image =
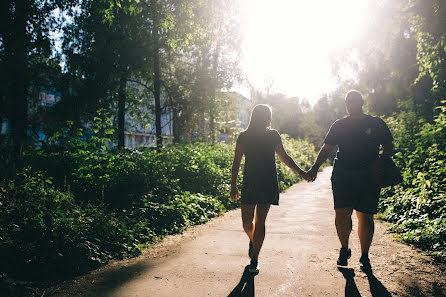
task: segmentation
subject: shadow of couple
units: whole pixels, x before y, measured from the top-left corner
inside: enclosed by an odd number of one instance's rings
[[[249,272],[249,265],[245,267],[245,268],[239,283],[236,286],[231,292],[228,296],[229,297],[251,297],[255,296],[255,294],[254,277],[259,273],[255,274]]]
[[[355,273],[352,268],[348,268],[338,267],[338,269],[346,280],[345,291],[345,297],[362,297],[357,287],[354,279]],[[374,297],[390,297],[392,296],[383,284],[376,278],[371,270],[369,271],[364,271],[366,274],[368,279],[371,295]]]
[[[249,272],[249,265],[245,267],[245,268],[239,283],[235,287],[227,297],[251,297],[255,296],[255,290],[254,279],[257,274],[253,274]],[[345,291],[345,297],[362,297],[357,287],[354,279],[355,273],[352,268],[348,268],[338,267],[338,269],[346,280]],[[374,297],[390,297],[392,296],[382,283],[375,277],[372,271],[368,271],[364,273],[366,273],[368,280],[370,288],[371,295]]]

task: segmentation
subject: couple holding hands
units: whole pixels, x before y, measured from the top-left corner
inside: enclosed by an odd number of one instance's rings
[[[241,195],[241,209],[243,228],[249,238],[249,256],[251,260],[249,267],[251,273],[259,273],[258,257],[265,237],[265,222],[270,206],[279,204],[279,190],[275,158],[276,152],[282,162],[308,182],[316,180],[318,170],[336,147],[338,147],[331,178],[334,201],[335,222],[337,233],[341,246],[337,263],[341,266],[347,266],[347,261],[351,256],[351,251],[348,246],[349,236],[352,230],[352,211],[356,210],[358,221],[358,232],[361,249],[360,266],[363,271],[371,271],[371,266],[368,254],[374,232],[374,222],[373,215],[377,213],[377,209],[380,192],[380,185],[373,180],[372,171],[379,157],[380,146],[382,146],[382,154],[390,157],[393,152],[393,139],[388,127],[382,119],[365,114],[362,109],[364,101],[359,91],[351,90],[345,95],[345,103],[348,116],[334,122],[328,132],[314,164],[309,171],[303,171],[285,151],[279,133],[270,127],[272,116],[271,108],[267,105],[261,104],[255,106],[252,111],[249,125],[247,129],[239,134],[236,143],[235,154],[232,167],[231,192],[231,199],[236,200],[240,197],[236,182],[242,158],[245,155],[245,162]]]

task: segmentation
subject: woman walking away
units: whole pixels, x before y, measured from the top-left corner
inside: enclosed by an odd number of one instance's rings
[[[265,221],[271,204],[274,205],[279,205],[279,190],[275,158],[275,153],[277,153],[280,159],[284,163],[295,172],[305,179],[307,179],[307,175],[294,161],[285,151],[279,133],[275,130],[270,128],[272,116],[271,108],[267,105],[263,104],[259,104],[253,108],[249,125],[247,129],[239,134],[236,143],[235,154],[232,167],[231,192],[231,199],[235,201],[239,198],[239,192],[237,186],[237,178],[242,158],[245,154],[245,162],[241,195],[241,208],[243,228],[249,238],[249,250],[248,254],[251,259],[249,270],[252,273],[259,273],[258,256],[264,240],[265,234]]]

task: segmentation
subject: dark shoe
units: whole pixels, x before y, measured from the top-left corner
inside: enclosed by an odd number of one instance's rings
[[[251,261],[249,267],[249,272],[254,274],[258,274],[259,272],[259,265],[257,260],[255,259],[251,259]]]
[[[342,266],[347,266],[348,264],[348,260],[351,256],[351,249],[341,248],[338,260],[337,261],[337,265]]]
[[[372,270],[369,257],[367,256],[369,255],[362,255],[360,259],[360,268],[363,272],[368,273],[372,271]]]
[[[249,244],[249,248],[248,253],[249,258],[252,258],[253,254],[253,244],[250,240]]]

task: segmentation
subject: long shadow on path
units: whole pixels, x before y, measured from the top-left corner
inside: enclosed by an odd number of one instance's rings
[[[249,265],[245,267],[244,271],[239,283],[236,286],[231,292],[228,296],[229,297],[253,297],[255,296],[255,292],[254,279],[255,275],[249,272]]]
[[[349,268],[338,267],[338,269],[346,280],[345,291],[345,297],[361,297],[361,295],[358,289],[354,279],[355,273],[353,269]]]
[[[338,270],[342,273],[344,278],[346,279],[345,294],[346,297],[362,297],[358,289],[354,280],[355,273],[353,269],[349,268],[338,267]],[[385,286],[375,277],[372,271],[368,271],[366,274],[368,279],[371,295],[374,297],[392,297],[391,293],[387,290]]]
[[[65,287],[61,288],[56,287],[49,290],[45,296],[64,296],[62,297],[71,296],[94,297],[110,296],[114,293],[124,284],[145,272],[151,268],[151,265],[143,262],[144,261],[138,261],[125,266],[120,265],[104,267],[106,268],[95,273],[85,276],[87,281],[81,286],[70,286],[70,282],[67,283]]]
[[[387,289],[374,275],[372,271],[366,273],[368,280],[370,288],[370,291],[373,297],[390,297],[392,296],[390,292]]]

